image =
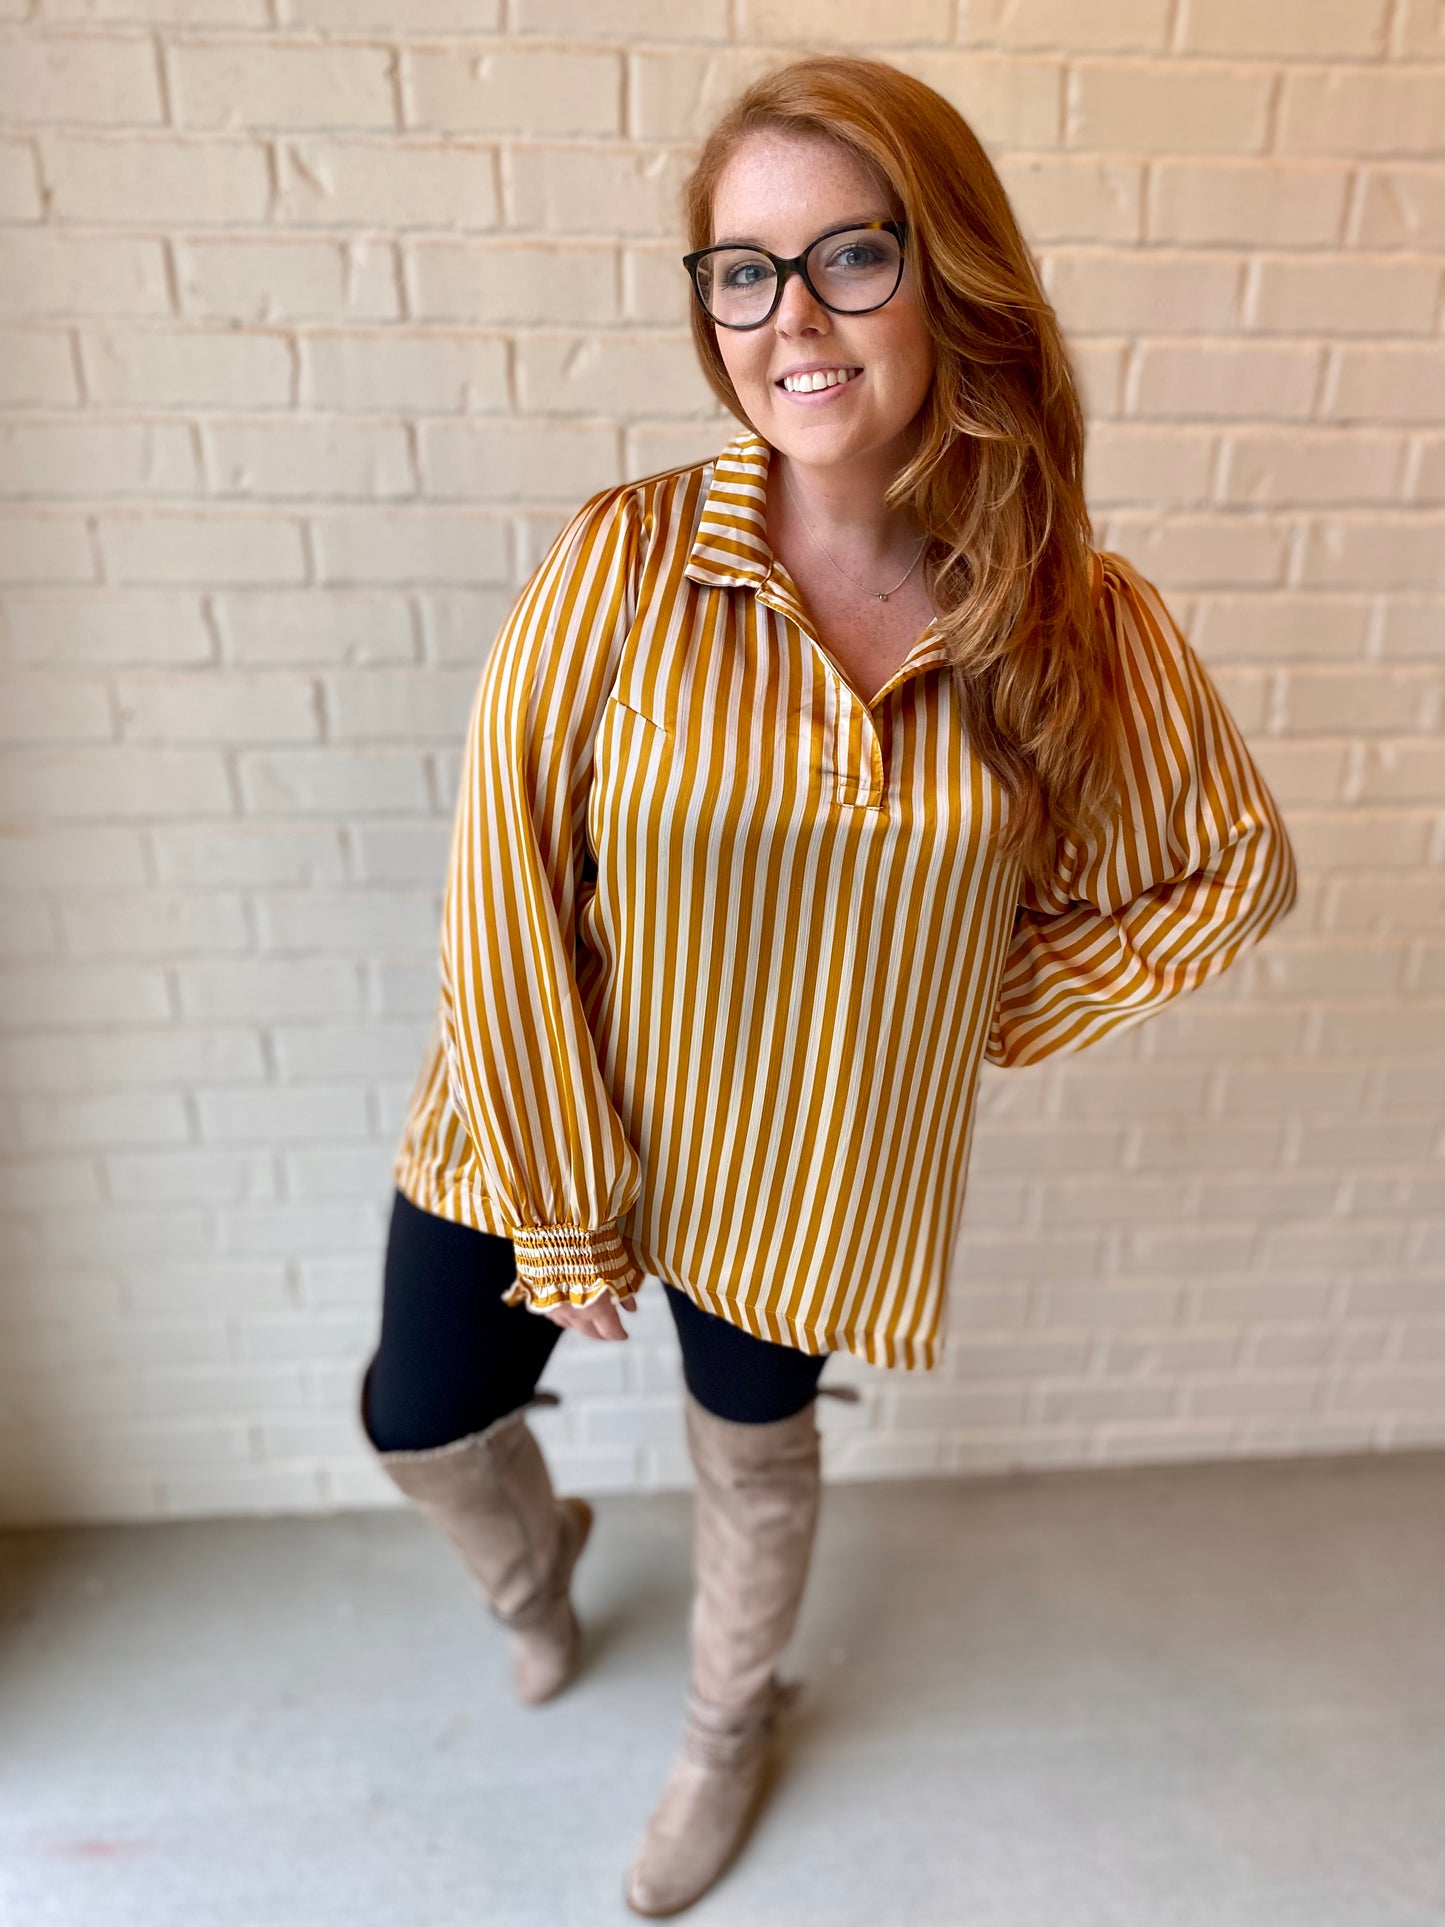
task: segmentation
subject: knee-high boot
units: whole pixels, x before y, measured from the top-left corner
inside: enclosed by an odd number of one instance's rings
[[[431,1449],[379,1450],[372,1439],[367,1417],[368,1366],[360,1387],[359,1408],[363,1431],[387,1476],[461,1554],[494,1617],[513,1631],[512,1677],[515,1692],[526,1703],[537,1703],[555,1695],[575,1672],[581,1633],[568,1593],[572,1570],[592,1527],[592,1508],[581,1497],[556,1498],[541,1447],[525,1422],[526,1405],[508,1413],[483,1430]],[[539,1391],[527,1404],[559,1404],[558,1394]]]
[[[680,1912],[708,1890],[732,1861],[766,1795],[776,1717],[796,1692],[773,1671],[795,1626],[807,1574],[820,1500],[820,1444],[814,1402],[779,1422],[739,1423],[716,1417],[685,1392],[686,1435],[696,1474],[690,1688],[683,1743],[625,1884],[625,1898],[632,1911],[652,1918]]]

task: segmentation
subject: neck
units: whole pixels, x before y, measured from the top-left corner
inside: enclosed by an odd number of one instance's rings
[[[890,510],[884,503],[884,492],[900,465],[893,451],[876,451],[847,463],[820,466],[803,463],[775,448],[771,457],[768,496],[769,526],[781,536],[792,532],[800,542],[814,541],[860,578],[885,575],[896,560],[900,573],[916,552],[923,530],[908,510]]]

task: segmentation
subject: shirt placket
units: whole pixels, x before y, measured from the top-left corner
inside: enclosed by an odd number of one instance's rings
[[[824,707],[823,771],[832,777],[834,801],[841,806],[876,807],[881,805],[885,782],[883,749],[868,706],[859,698],[809,629],[803,611],[779,569],[773,569],[757,589],[758,599],[793,623],[820,658],[828,692]]]
[[[834,670],[837,700],[833,708],[833,745],[834,799],[840,806],[879,807],[882,803],[886,778],[882,743],[871,712]]]
[[[931,630],[925,633],[870,706],[856,693],[809,629],[800,603],[792,592],[784,571],[776,563],[756,590],[760,600],[792,621],[821,659],[830,697],[825,705],[825,770],[832,772],[834,803],[844,807],[882,808],[888,781],[888,712],[895,692],[906,680],[931,665],[949,661],[946,650]]]

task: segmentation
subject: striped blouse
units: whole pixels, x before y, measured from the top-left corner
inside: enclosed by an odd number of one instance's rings
[[[1143,1018],[1229,964],[1295,901],[1295,861],[1275,804],[1216,689],[1153,586],[1117,553],[1094,552],[1095,605],[1118,639],[1130,704],[1122,720],[1128,813],[1082,847],[1064,838],[1052,877],[1037,889],[995,851],[1007,794],[968,748],[944,645],[932,623],[882,690],[866,702],[811,633],[796,586],[765,536],[770,444],[745,430],[714,458],[599,491],[569,519],[521,593],[483,666],[468,729],[441,924],[439,1013],[395,1161],[397,1187],[420,1208],[512,1240],[517,1274],[506,1300],[538,1310],[633,1291],[649,1272],[754,1335],[815,1354],[841,1348],[882,1366],[927,1369],[938,1360],[951,1255],[962,1217],[980,1061],[1016,1066],[1082,1047]]]

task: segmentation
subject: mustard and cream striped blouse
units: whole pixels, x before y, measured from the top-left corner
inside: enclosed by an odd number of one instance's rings
[[[507,1300],[537,1309],[637,1289],[648,1272],[755,1335],[814,1353],[842,1348],[881,1366],[932,1367],[964,1196],[980,1061],[1026,1065],[1136,1022],[1225,967],[1293,904],[1296,866],[1278,811],[1214,685],[1151,584],[1117,553],[1094,553],[1098,618],[1112,625],[1126,670],[1128,815],[1082,848],[1065,840],[1047,888],[1021,887],[1021,865],[996,855],[1007,795],[967,747],[944,648],[932,624],[873,702],[864,701],[809,630],[796,587],[765,537],[770,444],[745,430],[715,457],[597,492],[569,520],[522,591],[480,674],[461,774],[443,916],[438,1024],[411,1101],[395,1168],[398,1187],[416,1206],[512,1240],[518,1273]]]

